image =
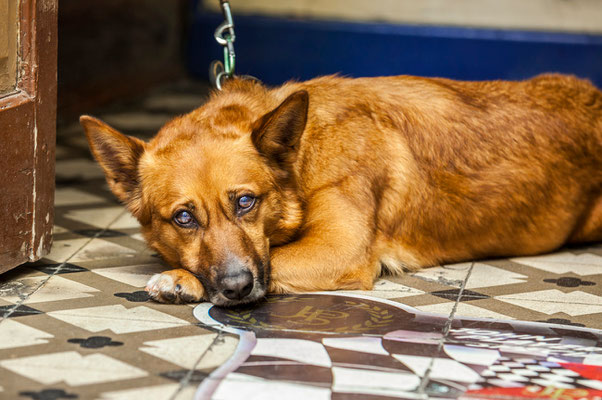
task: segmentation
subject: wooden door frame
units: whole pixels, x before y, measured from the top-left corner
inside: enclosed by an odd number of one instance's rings
[[[50,251],[54,213],[56,113],[57,57],[57,26],[58,0],[19,0],[19,36],[16,91],[0,99],[0,145],[4,147],[2,154],[4,159],[0,161],[0,180],[3,184],[4,198],[2,202],[4,217],[0,219],[0,223],[9,225],[0,228],[0,233],[7,232],[0,239],[0,273],[22,263],[39,259]],[[22,210],[11,215],[6,215],[8,210]],[[18,149],[28,149],[29,154],[21,154]]]

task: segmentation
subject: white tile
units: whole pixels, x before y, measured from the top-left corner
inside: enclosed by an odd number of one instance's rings
[[[171,399],[179,388],[179,383],[172,383],[174,384],[169,384],[147,387],[124,390],[101,393],[100,400],[129,400],[133,399],[156,400],[160,400]],[[181,391],[175,399],[193,399],[196,388],[195,386],[186,386]]]
[[[44,385],[50,385],[63,382],[71,386],[76,386],[136,378],[147,376],[147,372],[103,354],[92,354],[84,356],[74,351],[40,355],[0,361],[0,366]]]
[[[479,374],[470,368],[454,360],[441,358],[435,358],[431,365],[432,358],[428,357],[394,354],[393,357],[403,363],[417,375],[423,377],[427,369],[431,366],[429,378],[436,379],[450,380],[458,382],[471,383],[476,383],[479,379]]]
[[[85,209],[78,209],[70,210],[64,214],[64,217],[90,225],[103,229],[108,227],[111,223],[116,221],[118,217],[127,212],[123,206],[116,206],[114,207],[108,207]]]
[[[66,147],[58,145],[57,145],[55,149],[55,156],[57,159],[69,157],[72,154],[70,149]],[[61,162],[60,160],[56,162]]]
[[[47,315],[87,330],[91,332],[99,332],[108,329],[117,334],[137,332],[145,331],[189,325],[188,322],[170,315],[144,306],[140,306],[128,309],[121,305],[110,305],[108,306],[102,306],[65,310],[50,312]]]
[[[112,258],[133,257],[140,252],[99,238],[94,238],[87,245],[68,260],[75,263],[85,261],[89,261]]]
[[[51,248],[51,252],[44,258],[54,261],[58,263],[64,262],[89,242],[91,240],[88,238],[77,238],[79,239],[62,240],[54,241],[54,242]]]
[[[126,212],[119,217],[115,222],[110,225],[110,228],[116,230],[120,229],[124,229],[139,228],[140,226],[139,221],[128,212]],[[143,240],[142,238],[139,240]]]
[[[92,272],[110,279],[136,287],[145,287],[148,280],[155,274],[164,272],[167,268],[158,263],[151,264],[146,264],[118,267],[105,268],[101,269],[100,268],[92,269]]]
[[[81,178],[85,179],[103,178],[104,174],[99,165],[92,161],[87,159],[74,159],[70,160],[62,160],[56,163],[56,176],[59,178]]]
[[[74,188],[57,188],[55,191],[55,206],[81,205],[83,204],[106,203],[105,199]]]
[[[44,285],[30,295],[24,304],[56,301],[90,297],[99,290],[89,286],[67,279],[57,275],[51,277],[45,275],[43,276],[34,276],[21,279],[22,283],[29,287],[38,287],[45,281]],[[9,296],[4,296],[3,299],[14,303],[19,300],[19,296],[13,295]]]
[[[264,338],[260,338],[252,351],[251,355],[264,356],[268,356],[288,359],[311,365],[330,367],[331,361],[327,351],[321,343],[312,341],[297,339],[288,339],[284,338],[280,339]]]
[[[333,379],[333,384],[332,388],[333,392],[346,393],[368,394],[385,396],[400,397],[405,397],[403,392],[411,392],[417,389],[420,383],[420,378],[412,373],[404,372],[399,373],[337,367],[332,367]]]
[[[455,360],[465,364],[470,364],[490,366],[501,356],[499,352],[500,351],[487,349],[453,345],[444,345],[444,350],[447,355]]]
[[[53,235],[69,232],[69,230],[60,226],[56,225],[54,225],[53,228]]]
[[[506,315],[502,314],[480,307],[469,304],[465,302],[459,302],[457,306],[454,318],[468,317],[479,318],[506,319],[514,319]],[[435,313],[449,316],[451,313],[455,303],[450,301],[442,303],[420,306],[415,306],[415,308],[425,312]]]
[[[193,369],[198,361],[203,355],[203,360],[201,360],[202,368],[214,368],[221,365],[230,358],[234,351],[238,342],[234,337],[228,336],[220,337],[220,342],[217,346],[219,351],[211,351],[210,348],[214,343],[217,334],[213,333],[207,334],[144,342],[144,347],[141,347],[139,350],[187,369]]]
[[[581,276],[602,273],[602,257],[594,254],[587,253],[575,255],[569,252],[560,252],[546,255],[531,257],[512,258],[511,261],[529,266],[549,272],[557,274],[573,273]]]
[[[55,337],[48,333],[18,322],[13,319],[5,319],[0,322],[0,343],[0,350],[33,345],[49,343],[47,339]]]
[[[364,337],[354,337],[332,338],[326,338],[322,339],[322,343],[326,346],[341,349],[354,351],[374,354],[389,355],[382,345],[382,341],[380,337],[370,337],[366,336]]]
[[[145,240],[142,234],[141,233],[138,233],[130,235],[130,237],[137,240],[142,241],[144,242]]]
[[[557,313],[563,313],[574,316],[597,313],[602,313],[602,297],[583,292],[578,290],[566,293],[556,289],[547,290],[525,293],[518,293],[513,295],[503,296],[496,296],[495,299],[521,307],[550,315]]]
[[[435,282],[447,286],[460,287],[465,280],[471,265],[471,263],[459,263],[457,264],[451,264],[442,266],[427,268],[411,274],[411,275],[430,282]]]
[[[465,287],[467,289],[497,286],[520,283],[525,282],[528,276],[512,272],[486,264],[480,263],[475,263],[470,276]]]
[[[375,282],[373,290],[367,291],[354,290],[352,291],[338,291],[341,293],[358,294],[387,299],[395,298],[399,298],[423,294],[426,292],[394,282],[384,279],[380,279]]]
[[[212,400],[227,400],[238,399],[242,397],[246,400],[309,400],[330,400],[331,396],[331,392],[329,388],[318,387],[300,384],[265,379],[253,376],[237,373],[230,373],[220,384],[212,397]]]

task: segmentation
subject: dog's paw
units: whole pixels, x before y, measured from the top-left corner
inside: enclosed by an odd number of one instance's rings
[[[204,296],[204,290],[198,279],[188,271],[181,269],[176,269],[152,276],[145,289],[153,300],[163,303],[171,303],[178,304],[198,302],[202,300]]]

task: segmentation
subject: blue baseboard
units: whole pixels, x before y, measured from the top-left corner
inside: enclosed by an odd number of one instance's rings
[[[437,76],[464,80],[523,79],[545,72],[569,73],[592,80],[598,87],[602,87],[602,36],[597,35],[422,26],[405,26],[386,24],[317,21],[238,15],[235,9],[237,73],[253,75],[269,84],[279,84],[291,79],[305,80],[317,76],[335,73],[356,77],[406,74],[424,76]],[[222,20],[222,15],[196,11],[190,31],[188,53],[189,72],[198,77],[206,79],[210,62],[223,57],[222,48],[214,41],[213,32]]]

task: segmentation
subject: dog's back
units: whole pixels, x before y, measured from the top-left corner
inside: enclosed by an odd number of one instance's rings
[[[409,268],[488,256],[521,255],[550,251],[569,241],[602,240],[602,94],[587,81],[560,75],[544,75],[525,82],[468,82],[410,77],[355,79],[328,77],[276,90],[276,98],[300,88],[308,90],[311,99],[308,122],[302,140],[296,167],[302,193],[308,202],[326,187],[336,186],[351,206],[368,213],[373,222],[375,257],[388,262],[390,269]],[[344,220],[329,223],[347,224]]]

